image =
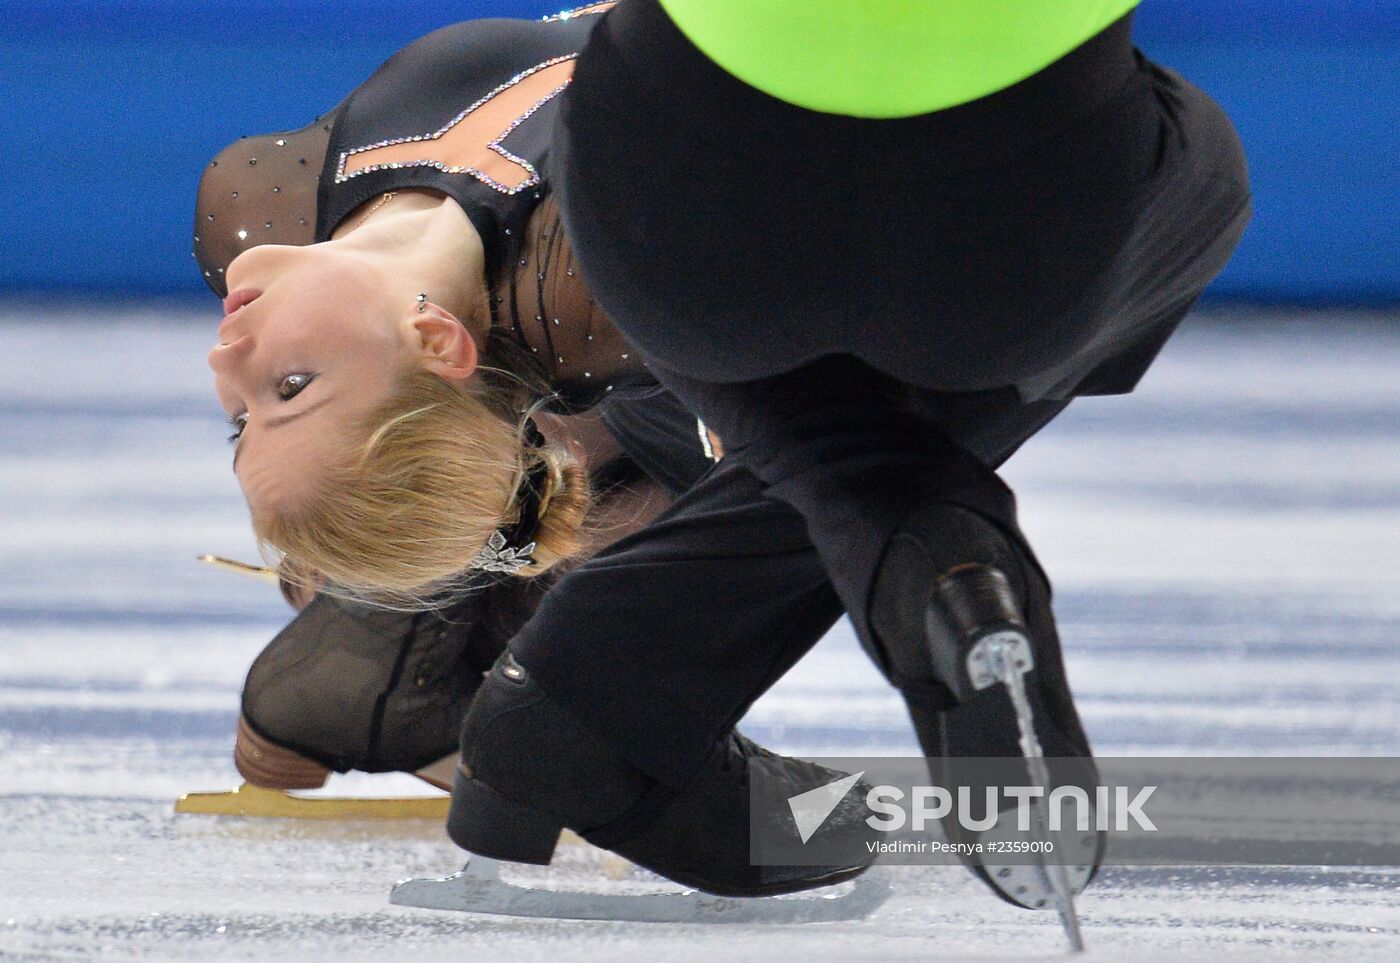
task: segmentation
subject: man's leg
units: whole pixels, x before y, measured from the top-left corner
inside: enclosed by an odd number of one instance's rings
[[[683,786],[714,752],[716,745],[756,699],[821,638],[843,611],[801,517],[789,506],[764,496],[760,481],[727,458],[649,527],[612,545],[559,581],[509,648],[546,691],[616,748],[631,764],[664,784]]]
[[[653,366],[653,371],[724,437],[727,453],[765,482],[764,491],[797,509],[871,656],[905,696],[938,784],[977,786],[989,778],[1080,787],[1091,794],[1098,778],[1066,677],[1047,581],[1017,525],[1014,498],[992,469],[950,434],[952,429],[999,460],[1062,408],[1063,401],[1022,406],[1013,391],[958,393],[916,392],[898,385],[854,358],[837,356],[758,383],[701,384]],[[1103,841],[1091,835],[1071,843],[1077,858],[1072,877],[1057,869],[1055,891],[990,857],[967,856],[968,867],[1004,898],[1023,907],[1068,906],[1070,892],[1086,884],[1098,863]],[[954,842],[976,844],[952,817],[944,827]],[[983,758],[1018,760],[993,778]],[[999,684],[990,684],[976,668],[977,653]],[[1021,649],[1001,649],[1013,635]]]
[[[888,541],[917,505],[930,502],[954,503],[983,517],[1020,543],[1014,496],[993,470],[1066,406],[1065,400],[1021,404],[1014,390],[956,393],[920,391],[901,384],[851,357],[833,356],[780,376],[739,384],[706,384],[652,364],[653,370],[723,438],[727,460],[741,463],[761,481],[764,495],[788,505],[805,519],[806,530],[864,645],[881,669],[896,676],[869,622],[871,587]]]
[[[496,665],[468,715],[449,831],[460,846],[485,855],[528,861],[547,861],[560,825],[684,883],[716,891],[752,895],[810,886],[859,871],[856,865],[800,870],[750,866],[747,854],[747,798],[742,772],[754,748],[730,729],[751,703],[823,634],[841,610],[810,535],[831,530],[878,564],[884,543],[859,544],[868,533],[860,500],[880,493],[810,488],[804,498],[833,518],[803,517],[790,505],[765,496],[765,484],[728,457],[649,528],[623,540],[563,579],[511,646],[516,658]],[[887,453],[869,445],[857,456],[926,476],[940,490],[978,502],[976,484],[992,472],[930,425],[937,417],[1000,459],[1064,405],[1027,406],[1001,394],[977,399],[897,397],[887,420],[909,419],[910,435],[890,434]],[[944,755],[1016,755],[1015,726],[980,702],[965,712],[921,665],[896,676],[927,752]],[[980,514],[961,509],[960,529],[934,529],[935,550],[959,559],[994,562],[1031,590],[1024,595],[1046,669],[1060,662],[1043,581]],[[787,760],[794,773],[789,796],[836,777],[828,772],[805,772]],[[872,388],[825,372],[816,381],[849,397]],[[954,483],[938,478],[938,451],[960,451],[950,473]],[[922,562],[908,569],[917,583],[940,570]],[[1050,743],[1064,754],[1083,755],[1079,739]],[[883,665],[900,666],[879,643],[871,646]],[[903,443],[933,435],[932,445]]]
[[[895,527],[910,504],[932,492],[948,491],[1001,508],[1001,504],[973,487],[1065,407],[1065,402],[1020,403],[1012,391],[964,395],[912,394],[867,380],[863,386],[831,380],[845,364],[818,372],[800,392],[795,379],[777,391],[794,410],[816,419],[822,396],[868,394],[871,418],[810,425],[815,447],[804,448],[807,466],[779,487],[810,508],[815,521],[766,493],[766,485],[731,455],[650,527],[612,546],[561,580],[510,647],[546,690],[651,777],[679,786],[697,769],[730,726],[832,625],[843,607],[827,573],[835,567],[857,613],[867,611],[871,584],[885,548],[877,533]],[[831,534],[831,542],[850,550],[824,560],[813,546],[813,530]],[[882,670],[889,662],[867,626],[862,639]],[[944,436],[930,444],[909,444],[932,433],[931,425],[943,425]],[[894,492],[891,500],[882,486],[861,484],[865,468]],[[901,680],[910,698],[923,698],[911,680]],[[957,451],[952,465],[937,461],[938,452]],[[930,745],[935,737],[929,726],[920,726],[920,738]],[[857,444],[839,433],[842,426],[860,436]],[[928,712],[950,704],[935,697]],[[826,481],[832,477],[849,479],[845,486]]]

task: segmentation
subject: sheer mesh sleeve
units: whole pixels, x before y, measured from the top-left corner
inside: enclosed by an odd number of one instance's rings
[[[301,130],[242,138],[223,150],[205,169],[198,193],[194,231],[194,252],[200,271],[212,290],[221,297],[227,295],[224,273],[229,263],[247,248],[266,243],[308,245],[315,241],[318,187],[335,115],[334,111]]]

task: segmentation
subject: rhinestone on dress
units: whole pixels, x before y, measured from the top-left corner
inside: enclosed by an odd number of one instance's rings
[[[712,461],[719,461],[715,454],[709,435],[708,430],[703,421],[697,418],[696,422],[699,439],[704,456]]]
[[[542,22],[568,21],[576,17],[600,14],[611,8],[615,4],[611,0],[607,2],[596,2],[567,10],[540,18]]]

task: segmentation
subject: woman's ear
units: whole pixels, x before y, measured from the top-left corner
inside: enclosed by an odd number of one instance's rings
[[[476,371],[479,358],[477,345],[462,323],[451,313],[433,303],[426,303],[421,311],[415,310],[411,324],[417,343],[420,363],[424,369],[448,380],[466,380]]]

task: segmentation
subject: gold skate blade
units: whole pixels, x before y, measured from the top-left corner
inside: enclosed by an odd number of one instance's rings
[[[231,791],[186,793],[175,802],[175,813],[183,814],[326,820],[395,820],[426,819],[445,821],[450,803],[450,796],[398,797],[307,797],[245,783]]]
[[[222,571],[228,572],[272,584],[279,584],[279,575],[275,569],[210,554],[197,555],[197,560]]]
[[[450,795],[411,797],[303,797],[283,790],[269,789],[245,782],[234,790],[185,793],[175,802],[174,811],[178,814],[349,821],[360,820],[400,820],[421,819],[445,822],[451,801]],[[604,862],[605,871],[616,879],[630,871],[631,863],[609,853]],[[570,830],[563,830],[559,845],[582,845],[584,841]]]

